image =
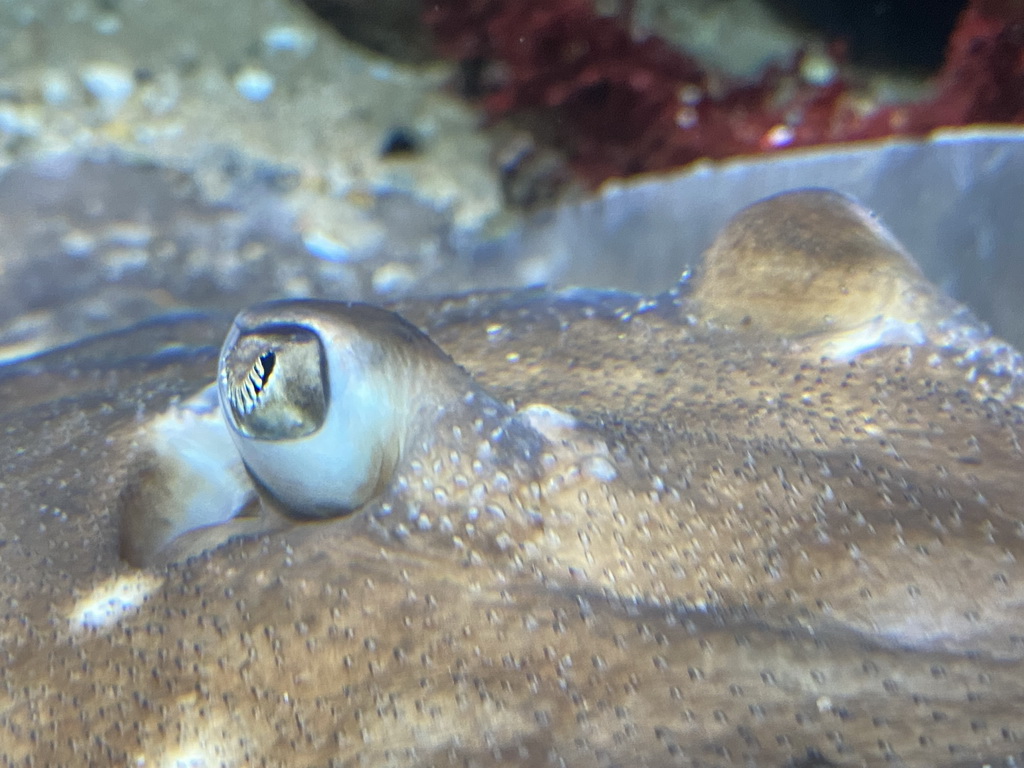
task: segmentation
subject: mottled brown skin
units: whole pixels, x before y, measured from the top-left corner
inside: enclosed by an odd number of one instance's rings
[[[508,409],[453,408],[379,499],[347,518],[300,525],[259,538],[236,539],[193,560],[150,571],[162,584],[141,608],[107,629],[73,633],[66,618],[75,599],[109,576],[136,572],[117,558],[117,499],[134,471],[132,441],[147,418],[209,382],[227,317],[166,322],[70,347],[0,371],[0,596],[0,765],[171,765],[189,744],[201,745],[211,764],[416,766],[559,765],[581,766],[1008,765],[1024,756],[1024,513],[1020,496],[1022,411],[986,391],[1015,392],[1019,371],[971,372],[961,350],[887,348],[843,364],[824,361],[781,338],[707,326],[685,290],[646,303],[628,296],[523,292],[408,304],[400,308],[501,402],[547,404],[577,416],[577,427],[546,428]],[[491,458],[474,467],[479,442],[493,442]],[[612,479],[593,461],[603,455],[616,469]],[[470,505],[492,508],[468,520]]]

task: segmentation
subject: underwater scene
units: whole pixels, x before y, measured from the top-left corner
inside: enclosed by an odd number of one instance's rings
[[[1024,4],[1018,0],[356,0],[0,0],[0,766],[276,766],[843,767],[1011,768],[1024,762],[1024,119]]]

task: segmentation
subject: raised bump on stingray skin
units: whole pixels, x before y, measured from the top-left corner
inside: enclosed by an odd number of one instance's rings
[[[954,315],[960,307],[930,284],[906,250],[870,213],[850,198],[831,190],[809,189],[780,194],[755,203],[735,216],[707,250],[694,293],[703,318],[714,325],[801,340],[813,336],[815,351],[833,358],[848,359],[880,345],[923,344],[935,335],[940,323]]]

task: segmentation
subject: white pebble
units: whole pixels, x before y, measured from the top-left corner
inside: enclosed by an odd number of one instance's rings
[[[0,107],[0,133],[16,136],[33,136],[39,133],[41,126],[40,116],[30,107],[18,107],[5,105]]]
[[[345,261],[349,259],[351,254],[350,249],[341,243],[320,231],[313,231],[303,236],[303,243],[306,249],[313,255],[319,258],[330,261]]]
[[[120,31],[122,27],[122,23],[120,18],[113,14],[103,14],[94,20],[93,27],[98,34],[109,35],[115,34]]]
[[[804,57],[800,64],[800,75],[805,82],[822,87],[829,85],[835,80],[839,73],[835,62],[825,50],[811,49]]]
[[[70,80],[64,73],[58,72],[49,72],[42,78],[41,88],[43,100],[50,106],[60,106],[69,102],[72,96],[72,92],[73,86]]]
[[[260,102],[269,97],[274,90],[275,84],[274,78],[264,70],[253,67],[245,67],[239,71],[234,80],[235,88],[242,96],[251,101]]]
[[[95,240],[91,234],[82,230],[73,230],[65,234],[61,239],[61,249],[67,255],[76,258],[81,258],[86,257],[94,252],[96,245]]]
[[[122,66],[106,62],[97,62],[85,66],[80,73],[81,82],[90,94],[106,107],[110,109],[117,109],[134,93],[135,83],[130,71]]]
[[[415,272],[406,264],[391,262],[380,267],[373,273],[372,282],[374,291],[379,294],[389,294],[403,291],[409,288],[415,283],[416,277]]]
[[[295,26],[281,25],[267,29],[262,38],[263,43],[266,48],[273,51],[288,51],[297,53],[301,55],[307,55],[315,45],[316,40],[314,32]]]

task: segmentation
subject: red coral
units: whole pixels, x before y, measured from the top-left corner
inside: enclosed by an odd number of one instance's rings
[[[456,58],[494,61],[502,65],[503,79],[485,98],[486,109],[494,118],[525,110],[546,110],[563,138],[575,169],[595,185],[606,178],[680,166],[702,157],[719,158],[776,149],[899,134],[922,134],[936,127],[981,122],[1024,122],[1024,2],[1020,0],[975,0],[963,14],[948,47],[947,61],[936,80],[935,97],[919,103],[879,108],[865,115],[854,106],[848,86],[841,79],[820,87],[799,79],[796,66],[768,71],[756,83],[713,89],[711,76],[692,59],[656,37],[636,41],[621,19],[595,15],[589,0],[433,0],[426,5],[426,18],[445,53]]]
[[[484,99],[491,116],[502,116],[521,109],[551,109],[568,130],[560,131],[571,146],[578,169],[594,180],[646,170],[659,152],[660,137],[675,131],[675,116],[665,109],[667,104],[679,105],[680,91],[688,87],[703,93],[705,75],[696,62],[657,38],[637,42],[617,19],[595,16],[588,0],[449,0],[428,3],[427,18],[447,54],[462,58],[484,58],[502,63],[503,83]],[[692,153],[661,160],[661,164],[687,162],[702,154],[706,140],[694,138]]]
[[[976,0],[962,14],[948,46],[946,62],[938,78],[938,94],[934,100],[914,106],[915,116],[922,124],[941,125],[961,125],[983,122],[1024,123],[1024,3],[1019,0]]]

